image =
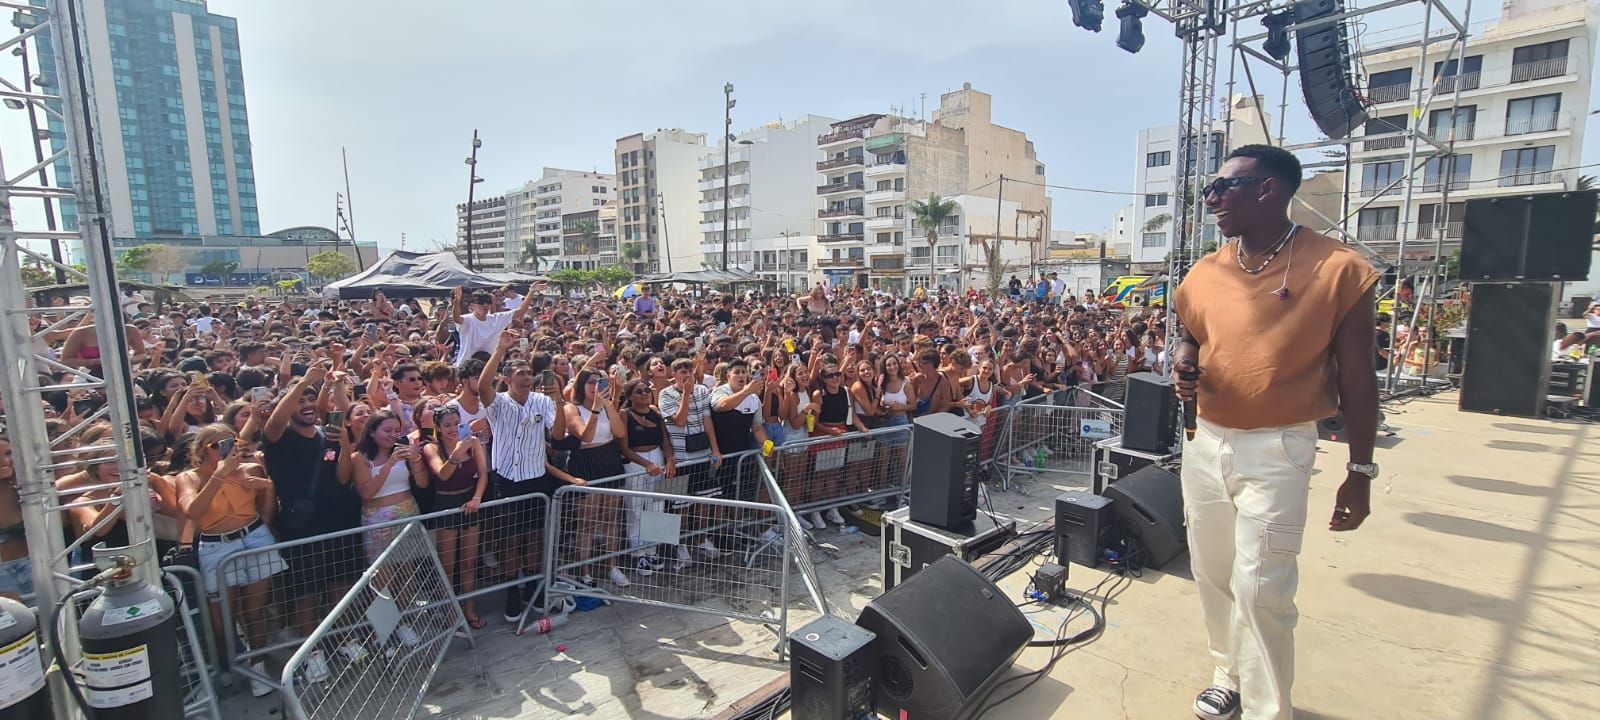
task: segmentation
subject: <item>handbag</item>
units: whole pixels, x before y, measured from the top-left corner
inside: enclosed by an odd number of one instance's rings
[[[286,501],[281,495],[278,499],[278,511],[274,521],[281,533],[298,537],[302,536],[310,529],[316,510],[315,498],[323,480],[324,474],[320,466],[308,488],[305,496]],[[327,453],[327,438],[322,436],[318,453]]]
[[[705,451],[710,449],[710,442],[708,434],[702,430],[702,432],[691,434],[685,436],[685,452],[691,453]]]

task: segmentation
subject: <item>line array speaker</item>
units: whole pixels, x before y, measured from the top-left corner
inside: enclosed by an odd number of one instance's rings
[[[1367,119],[1367,113],[1355,90],[1349,68],[1350,48],[1346,23],[1341,19],[1307,28],[1296,28],[1296,42],[1303,95],[1306,105],[1319,129],[1330,138],[1343,138]],[[1300,0],[1294,5],[1295,21],[1301,25],[1319,18],[1344,12],[1343,0]]]

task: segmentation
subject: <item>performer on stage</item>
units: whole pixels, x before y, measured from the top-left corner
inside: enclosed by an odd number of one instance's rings
[[[1178,370],[1199,370],[1198,381],[1178,380],[1177,393],[1188,403],[1198,395],[1197,433],[1183,448],[1182,484],[1191,559],[1215,667],[1212,685],[1197,696],[1193,710],[1202,719],[1288,720],[1291,716],[1298,556],[1307,519],[1308,492],[1318,436],[1315,423],[1342,411],[1348,430],[1349,464],[1334,501],[1328,529],[1337,532],[1357,529],[1368,515],[1377,414],[1377,391],[1374,367],[1374,286],[1379,277],[1362,255],[1337,241],[1291,222],[1287,209],[1301,182],[1302,166],[1289,151],[1250,144],[1232,152],[1202,194],[1228,243],[1198,262],[1176,291],[1174,306],[1185,331],[1173,358]]]

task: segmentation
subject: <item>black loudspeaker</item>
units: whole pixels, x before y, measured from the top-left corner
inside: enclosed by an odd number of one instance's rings
[[[1587,279],[1590,268],[1597,202],[1595,191],[1576,191],[1468,200],[1465,205],[1460,267],[1463,280],[1558,280],[1567,281]]]
[[[1177,442],[1176,420],[1177,414],[1177,402],[1172,380],[1153,373],[1141,372],[1127,376],[1124,428],[1122,444],[1124,448],[1164,454],[1174,451]]]
[[[910,519],[916,522],[948,529],[968,528],[977,514],[978,486],[982,480],[979,459],[980,429],[969,420],[946,413],[939,413],[917,418],[914,422],[911,460]]]
[[[1106,545],[1106,533],[1111,523],[1111,500],[1101,496],[1079,491],[1068,491],[1057,497],[1055,504],[1055,530],[1057,563],[1063,566],[1073,563],[1092,568],[1099,564],[1102,550]]]
[[[986,691],[1015,660],[1033,637],[1033,627],[1005,593],[961,559],[946,555],[864,607],[856,623],[876,634],[875,648],[879,659],[875,702],[878,713],[889,718],[916,718],[930,720],[957,717],[969,703]]]
[[[1349,69],[1350,45],[1345,21],[1338,20],[1295,31],[1303,95],[1306,105],[1319,129],[1330,138],[1343,138],[1367,119],[1366,109],[1354,88]],[[1294,7],[1295,22],[1302,24],[1315,19],[1344,12],[1343,0],[1299,0]]]
[[[791,717],[795,720],[852,720],[873,715],[874,681],[877,659],[873,652],[875,633],[836,616],[824,615],[790,634],[790,667]]]
[[[1147,552],[1143,566],[1157,570],[1186,550],[1186,543],[1181,482],[1178,476],[1158,466],[1151,465],[1123,478],[1105,489],[1104,496],[1113,501],[1112,508],[1113,525],[1111,535],[1126,531],[1136,536]]]
[[[1460,410],[1526,417],[1542,417],[1545,411],[1547,384],[1551,369],[1551,349],[1559,283],[1528,282],[1524,283],[1477,283],[1473,285],[1463,372],[1458,406]]]

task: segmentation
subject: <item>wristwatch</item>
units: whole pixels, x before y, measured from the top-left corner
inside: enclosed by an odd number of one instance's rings
[[[1346,468],[1348,472],[1358,473],[1365,475],[1370,479],[1374,479],[1378,476],[1379,468],[1378,464],[1374,463],[1347,463]]]

